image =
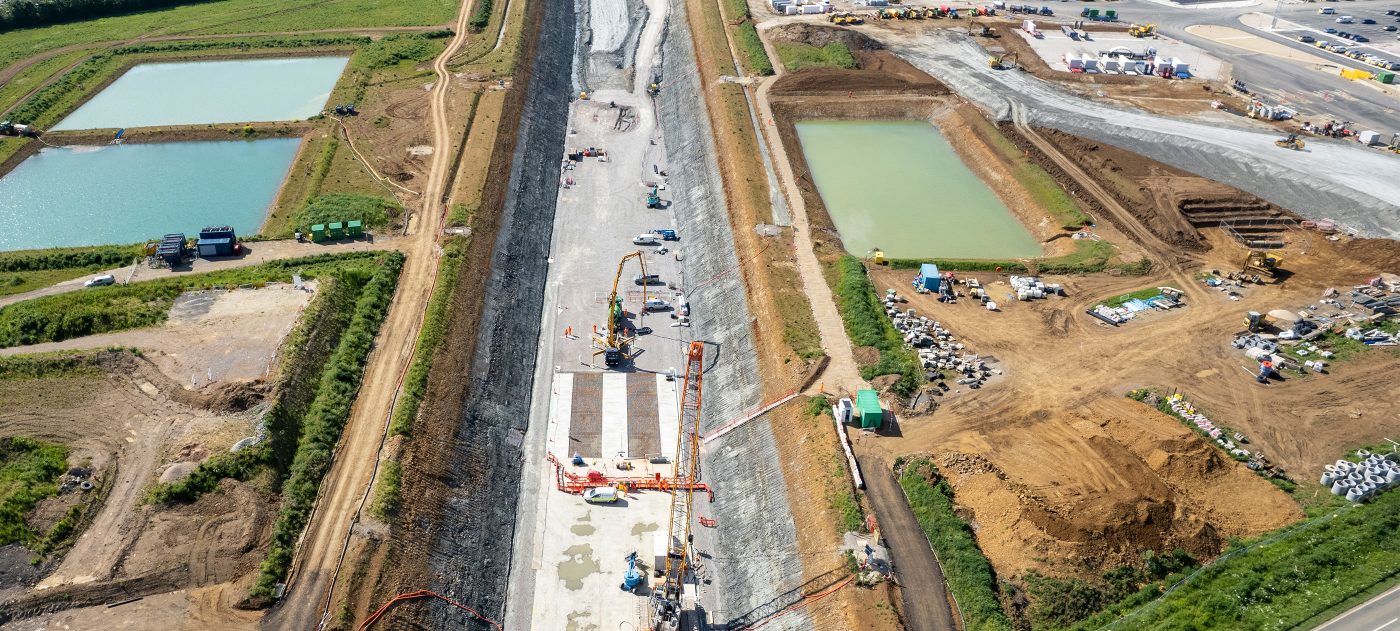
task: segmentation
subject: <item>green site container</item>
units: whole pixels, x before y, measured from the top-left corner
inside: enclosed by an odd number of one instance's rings
[[[1395,73],[1388,71],[1381,71],[1376,73],[1375,74],[1375,80],[1380,83],[1385,84],[1393,84],[1395,79]]]
[[[363,237],[363,231],[362,222],[358,220],[346,222],[346,232],[348,237],[353,238],[359,238]]]
[[[323,224],[317,224],[312,226],[311,227],[311,238],[313,242],[317,242],[324,241],[327,237],[326,226]]]
[[[873,390],[858,390],[855,405],[855,411],[859,426],[864,429],[877,429],[881,426],[883,419],[883,411],[877,393]]]
[[[344,225],[340,222],[335,222],[328,225],[328,236],[332,239],[340,239],[344,237]]]
[[[1099,16],[1099,10],[1097,9],[1090,9],[1089,14],[1090,18],[1095,18]]]
[[[1105,17],[1112,19],[1117,17],[1116,10],[1105,10]]]

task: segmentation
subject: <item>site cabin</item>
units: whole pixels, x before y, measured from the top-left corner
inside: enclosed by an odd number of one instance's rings
[[[235,230],[230,226],[204,227],[200,232],[196,244],[197,256],[204,258],[230,256],[235,256],[238,244]]]
[[[915,285],[917,288],[937,293],[940,289],[941,277],[936,264],[926,263],[921,265],[919,275],[915,280]]]
[[[877,429],[881,427],[884,413],[876,391],[868,389],[858,390],[855,405],[855,420],[861,429]]]

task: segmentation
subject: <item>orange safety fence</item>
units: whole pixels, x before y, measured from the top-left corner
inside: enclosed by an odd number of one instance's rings
[[[625,486],[629,490],[656,490],[669,492],[675,488],[691,491],[705,491],[710,502],[714,501],[715,493],[707,484],[695,482],[676,482],[657,473],[652,476],[607,476],[597,470],[591,470],[584,476],[567,471],[558,459],[551,452],[546,458],[555,468],[556,485],[559,490],[574,494],[581,494],[590,488]]]
[[[382,606],[360,624],[357,630],[365,631],[373,626],[390,609],[398,603],[425,598],[436,598],[456,607],[489,624],[499,631],[503,631],[502,625],[484,616],[475,610],[452,599],[428,590],[420,590],[412,592],[398,594]]]

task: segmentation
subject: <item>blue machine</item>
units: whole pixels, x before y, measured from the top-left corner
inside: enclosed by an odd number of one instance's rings
[[[920,274],[915,280],[915,287],[922,288],[934,292],[938,292],[941,284],[941,277],[938,268],[933,264],[929,263],[921,264]]]
[[[636,569],[637,554],[634,550],[627,558],[628,564],[628,569],[624,576],[624,580],[620,587],[624,591],[631,592],[643,581],[643,574]]]

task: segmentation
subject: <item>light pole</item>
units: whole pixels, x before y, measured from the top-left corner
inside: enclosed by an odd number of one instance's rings
[[[1272,20],[1270,28],[1271,32],[1277,30],[1278,14],[1282,4],[1282,0],[1276,0],[1276,5],[1272,15]]]

